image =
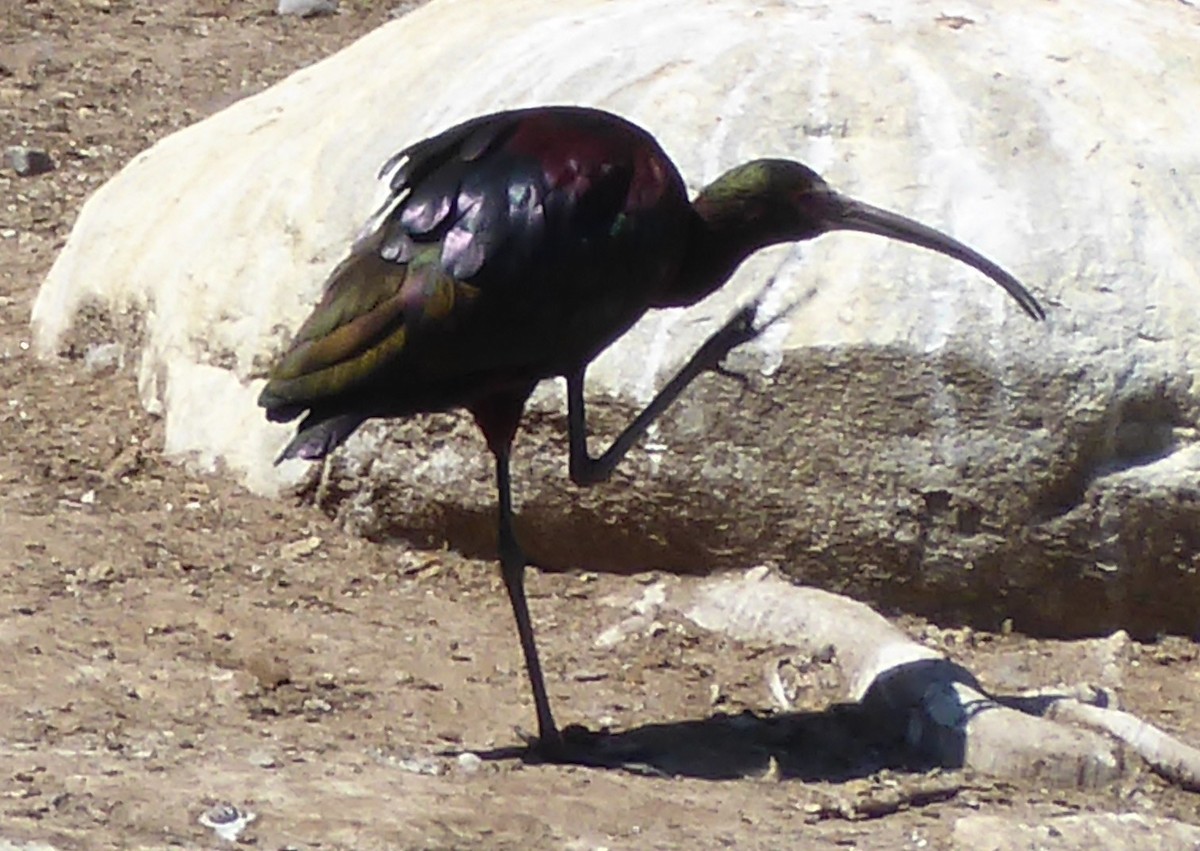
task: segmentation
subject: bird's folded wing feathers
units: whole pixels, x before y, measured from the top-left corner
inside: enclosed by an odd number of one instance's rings
[[[274,369],[259,401],[266,408],[303,406],[320,399],[349,392],[375,375],[380,366],[401,354],[414,328],[446,319],[457,305],[472,300],[475,289],[449,277],[435,263],[419,262],[397,265],[372,254],[353,256],[342,264],[328,286],[325,295],[297,334],[291,346]]]

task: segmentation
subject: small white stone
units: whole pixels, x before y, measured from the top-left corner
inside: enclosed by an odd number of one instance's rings
[[[292,15],[306,18],[332,14],[336,13],[338,5],[337,0],[279,0],[276,12],[280,15]]]
[[[251,764],[264,769],[276,768],[280,764],[276,756],[271,752],[264,750],[256,750],[248,755],[248,760]]]
[[[457,764],[460,771],[469,774],[473,774],[479,771],[483,764],[482,758],[476,754],[471,752],[465,752],[457,756]]]
[[[243,830],[257,818],[257,814],[248,810],[241,810],[233,804],[221,803],[210,808],[199,816],[198,822],[202,825],[211,829],[221,838],[230,842],[236,841]]]
[[[104,372],[122,367],[124,363],[124,346],[116,341],[87,347],[84,356],[84,362],[85,368],[94,373]]]
[[[309,556],[315,552],[320,546],[323,540],[318,536],[310,536],[306,538],[284,544],[280,549],[280,557],[285,560],[293,560]]]

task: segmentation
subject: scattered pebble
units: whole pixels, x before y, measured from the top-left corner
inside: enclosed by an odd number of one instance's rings
[[[481,757],[474,753],[470,752],[465,752],[458,755],[457,760],[457,764],[460,771],[467,774],[473,774],[479,771],[483,765],[483,761]]]
[[[86,369],[93,373],[101,373],[120,368],[124,362],[124,348],[122,344],[113,342],[89,346],[84,355],[84,364]]]
[[[279,0],[277,7],[277,15],[292,15],[307,18],[335,14],[338,6],[337,0]]]
[[[302,707],[305,712],[314,713],[327,713],[332,712],[333,708],[332,704],[322,698],[310,697],[303,701]]]
[[[605,649],[613,647],[625,640],[631,634],[642,631],[649,625],[650,621],[645,615],[635,614],[624,619],[620,622],[607,628],[599,634],[593,643],[596,648]]]
[[[780,674],[780,667],[787,663],[787,659],[769,661],[766,667],[766,675],[768,690],[780,709],[785,712],[793,711],[794,705]]]
[[[310,536],[310,537],[285,544],[280,548],[280,557],[287,560],[292,560],[308,556],[315,552],[320,546],[322,542],[321,538],[317,536]]]
[[[431,776],[439,776],[446,773],[447,767],[445,761],[423,755],[403,756],[376,751],[374,756],[381,763],[409,773]]]
[[[229,803],[221,803],[215,805],[204,812],[199,816],[198,821],[201,825],[210,828],[221,838],[230,842],[236,842],[243,829],[257,818],[257,814],[248,810],[244,811]]]
[[[86,579],[91,582],[104,582],[113,578],[115,574],[115,569],[112,564],[106,561],[101,561],[94,564],[86,570]]]
[[[589,669],[582,669],[574,672],[570,675],[573,680],[579,682],[597,682],[606,679],[607,675],[604,671]]]
[[[776,757],[773,754],[768,757],[768,764],[766,769],[763,773],[760,778],[763,782],[777,783],[782,781],[784,777],[782,769]]]
[[[279,767],[280,763],[276,756],[271,752],[264,750],[256,750],[248,755],[248,761],[254,766],[265,769],[270,769]]]
[[[20,176],[34,176],[53,171],[55,167],[54,161],[46,151],[39,149],[22,146],[10,146],[5,150],[4,157],[5,164]]]

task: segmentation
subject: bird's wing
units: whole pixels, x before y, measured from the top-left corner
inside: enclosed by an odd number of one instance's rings
[[[289,420],[318,401],[353,391],[403,351],[414,328],[424,323],[440,321],[454,309],[457,302],[469,302],[476,294],[475,288],[449,277],[433,262],[389,263],[378,256],[369,244],[343,262],[332,275],[324,295],[275,366],[258,402],[273,420]]]
[[[646,134],[603,113],[583,109],[557,108],[513,111],[477,118],[410,146],[385,163],[380,174],[390,188],[389,198],[372,218],[347,259],[330,276],[322,298],[274,370],[259,400],[273,419],[289,419],[320,400],[343,395],[379,378],[383,366],[412,375],[432,368],[440,375],[486,368],[487,364],[446,362],[446,358],[502,357],[504,352],[480,352],[480,347],[460,346],[436,364],[417,363],[413,339],[459,321],[478,304],[494,310],[497,301],[521,297],[521,286],[550,267],[568,268],[588,246],[620,229],[627,206],[638,201],[638,171],[645,171],[646,151],[659,151]]]

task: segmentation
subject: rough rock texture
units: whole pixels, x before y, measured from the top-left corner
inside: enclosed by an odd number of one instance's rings
[[[692,311],[649,316],[590,373],[594,428],[611,433],[734,306],[774,275],[773,307],[817,291],[790,322],[734,361],[752,376],[748,387],[717,377],[703,379],[608,485],[581,494],[568,485],[561,389],[540,395],[514,462],[527,546],[544,564],[629,570],[658,566],[700,572],[770,560],[804,581],[934,617],[1050,634],[1197,632],[1200,595],[1200,395],[1191,378],[1200,368],[1200,155],[1192,130],[1200,81],[1200,12],[1183,4],[1118,0],[902,2],[882,10],[861,0],[816,9],[728,0],[516,0],[492,4],[440,0],[140,155],[89,202],[34,306],[37,343],[48,354],[62,347],[80,310],[104,312],[128,343],[141,342],[140,382],[146,406],[165,415],[168,450],[232,468],[261,491],[295,483],[309,472],[302,464],[269,467],[287,429],[266,426],[253,406],[261,371],[314,301],[322,279],[374,203],[371,177],[387,153],[469,114],[532,103],[579,102],[611,107],[652,129],[695,188],[752,155],[789,155],[808,162],[846,193],[907,213],[957,235],[1012,269],[1048,304],[1050,322],[1034,326],[981,277],[944,259],[862,235],[841,235],[756,257],[729,287]],[[349,523],[367,533],[490,553],[493,521],[491,466],[465,418],[442,415],[367,431],[338,458],[318,494]]]

